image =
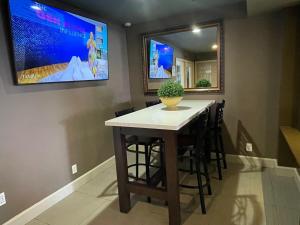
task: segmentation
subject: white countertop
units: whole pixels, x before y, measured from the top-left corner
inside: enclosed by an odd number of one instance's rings
[[[145,128],[152,129],[177,130],[181,128],[202,112],[208,107],[212,105],[216,101],[212,100],[182,100],[178,106],[176,110],[171,111],[166,109],[165,105],[161,104],[139,110],[129,114],[106,121],[105,122],[105,126],[122,127]]]

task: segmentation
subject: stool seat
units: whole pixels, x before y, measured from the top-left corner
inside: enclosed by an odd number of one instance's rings
[[[225,100],[224,99],[221,103],[217,103],[216,106],[215,110],[214,121],[210,121],[208,136],[209,144],[210,148],[212,143],[213,143],[214,148],[213,150],[216,154],[216,158],[212,159],[210,155],[211,155],[212,150],[210,149],[209,148],[209,152],[207,152],[207,158],[210,160],[217,161],[217,167],[218,171],[219,179],[222,180],[222,173],[221,162],[223,162],[223,166],[225,170],[227,168],[226,155],[224,149],[222,133],[223,117],[225,104]],[[211,143],[211,139],[214,141]]]
[[[127,137],[126,136],[126,141],[127,143],[136,144],[143,145],[147,145],[149,146],[155,142],[156,142],[157,139],[153,138],[132,135],[131,135]]]

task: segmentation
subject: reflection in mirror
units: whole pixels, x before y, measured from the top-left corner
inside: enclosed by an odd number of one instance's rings
[[[203,26],[198,26],[193,28],[189,27],[182,29],[177,29],[156,33],[144,35],[144,53],[145,85],[146,89],[145,92],[149,92],[157,90],[166,79],[173,79],[181,83],[186,91],[210,91],[221,92],[223,87],[222,86],[220,69],[221,67],[220,56],[222,48],[220,40],[220,23]]]

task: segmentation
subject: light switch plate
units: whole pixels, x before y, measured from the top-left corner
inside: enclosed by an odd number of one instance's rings
[[[74,164],[72,167],[72,174],[76,174],[78,170],[77,169],[77,164]]]
[[[3,192],[4,193],[0,193],[0,206],[2,206],[6,204],[6,202],[5,193]]]

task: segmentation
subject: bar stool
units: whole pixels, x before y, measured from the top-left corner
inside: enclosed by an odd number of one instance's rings
[[[135,163],[128,165],[128,169],[134,167],[135,167],[136,171],[135,172],[135,176],[133,176],[129,174],[128,176],[136,181],[142,181],[146,182],[147,185],[151,185],[151,181],[150,168],[160,168],[160,166],[155,165],[151,164],[151,155],[153,151],[157,152],[157,151],[157,150],[153,150],[154,147],[158,146],[160,151],[158,151],[159,152],[163,151],[162,150],[162,145],[157,138],[156,138],[131,135],[125,137],[126,150],[131,153],[136,153],[135,157],[136,157]],[[115,111],[115,116],[118,117],[131,113],[135,111],[133,107],[127,109],[116,112]],[[145,166],[146,170],[146,179],[140,178],[139,175],[139,167],[141,166]],[[139,162],[139,155],[142,154],[145,156],[145,163],[143,163]],[[144,146],[144,151],[140,151],[139,148],[140,145]],[[131,146],[135,146],[135,150],[130,149]],[[148,202],[151,202],[151,198],[149,196],[148,198]]]
[[[207,135],[208,129],[208,124],[209,110],[207,109],[206,111],[199,115],[198,119],[195,121],[194,126],[192,133],[187,135],[181,134],[178,137],[178,155],[179,160],[188,159],[192,164],[189,170],[184,169],[180,169],[180,171],[188,172],[192,174],[196,173],[197,177],[197,181],[198,185],[196,186],[188,185],[184,184],[180,184],[181,187],[185,188],[198,189],[200,197],[200,203],[203,214],[206,214],[206,209],[204,195],[204,188],[206,187],[209,195],[212,194],[209,175],[208,171],[207,162],[205,155],[205,143]],[[196,170],[192,170],[195,164]],[[203,176],[205,180],[204,184],[202,180]]]
[[[214,145],[214,149],[216,156],[216,158],[209,159],[212,160],[217,161],[217,165],[219,180],[222,180],[222,173],[221,162],[223,162],[223,168],[226,169],[227,167],[226,156],[224,148],[223,140],[222,135],[222,131],[223,117],[225,104],[225,100],[224,99],[221,103],[217,103],[216,106],[215,116],[214,120],[211,124],[210,128],[210,132],[208,138],[208,143],[209,149],[211,152],[210,143],[212,138],[213,140]]]
[[[146,101],[145,103],[147,108],[148,107],[153,106],[161,103],[161,101],[159,100],[155,100],[153,101]]]
[[[164,150],[164,144],[163,139],[159,138],[158,138],[156,143],[159,145],[160,145],[160,147],[159,151],[158,151],[153,148],[152,147],[152,151],[160,154],[160,163],[162,171],[162,186],[165,186],[166,181],[165,178],[164,155],[163,148]],[[161,100],[154,100],[152,101],[146,101],[145,103],[146,107],[150,107],[161,103]]]

